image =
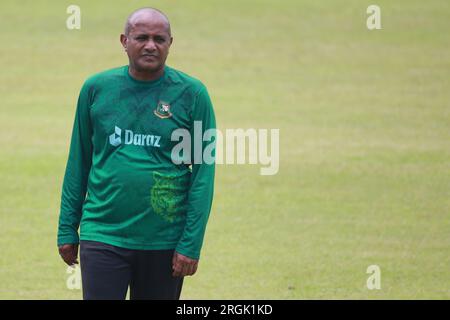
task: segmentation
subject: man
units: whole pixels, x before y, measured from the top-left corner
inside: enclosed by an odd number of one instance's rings
[[[59,254],[68,265],[76,264],[79,243],[83,293],[83,299],[125,299],[129,286],[131,299],[179,299],[184,276],[191,276],[196,272],[204,235],[213,197],[214,165],[190,160],[206,148],[206,142],[201,142],[199,147],[194,145],[194,123],[201,123],[202,133],[215,127],[215,118],[211,102],[205,86],[199,81],[164,64],[173,40],[168,18],[161,12],[152,8],[142,8],[129,15],[120,41],[129,58],[129,65],[102,72],[89,78],[82,87],[78,101],[62,192],[58,234]],[[180,157],[188,160],[181,163],[172,158],[172,149],[180,142],[170,139],[175,129],[186,129],[192,140],[192,153],[187,152]]]

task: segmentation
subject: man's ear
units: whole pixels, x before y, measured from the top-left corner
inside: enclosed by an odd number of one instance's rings
[[[127,36],[123,34],[121,34],[120,37],[120,41],[125,51],[127,51]]]
[[[170,42],[169,46],[171,46],[173,42],[173,37],[170,37]]]

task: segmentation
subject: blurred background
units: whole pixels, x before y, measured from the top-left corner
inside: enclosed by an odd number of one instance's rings
[[[260,165],[218,165],[215,198],[197,275],[184,281],[183,299],[450,299],[450,1],[329,0],[168,1],[23,1],[1,0],[0,6],[0,265],[0,299],[81,299],[81,289],[68,289],[66,281],[71,276],[57,252],[56,237],[62,183],[79,88],[87,77],[100,71],[127,64],[127,57],[118,42],[128,13],[143,6],[157,7],[170,17],[174,40],[167,64],[202,80],[208,88],[214,104],[219,128],[280,129],[280,169],[276,176],[259,175]],[[72,3],[81,7],[81,30],[68,30],[66,8]],[[371,3],[381,7],[381,30],[368,30],[366,9]],[[366,284],[370,264],[379,266],[381,273],[381,289],[369,290]]]

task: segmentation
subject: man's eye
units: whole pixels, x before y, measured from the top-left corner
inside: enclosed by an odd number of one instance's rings
[[[158,38],[160,37],[156,38],[155,37],[155,41],[159,43],[161,43],[165,42],[165,39],[163,38]]]

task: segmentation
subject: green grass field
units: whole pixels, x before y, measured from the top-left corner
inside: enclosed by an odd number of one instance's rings
[[[217,168],[216,195],[198,273],[184,282],[183,299],[450,299],[450,25],[450,4],[447,0],[419,1],[358,0],[326,1],[236,1],[23,1],[1,0],[0,5],[0,67],[0,299],[81,299],[81,291],[66,289],[66,268],[55,247],[61,188],[77,96],[84,79],[94,73],[128,63],[118,40],[126,17],[134,9],[148,5],[163,9],[171,19],[174,41],[167,64],[199,78],[207,85],[215,106],[219,128],[280,128],[280,172],[274,176],[259,176],[259,165],[222,165]],[[366,6],[375,3],[381,7],[382,30],[369,31],[366,26]],[[81,30],[66,29],[67,8],[71,3],[81,6]],[[368,290],[366,268],[377,264],[381,270],[381,290]]]

